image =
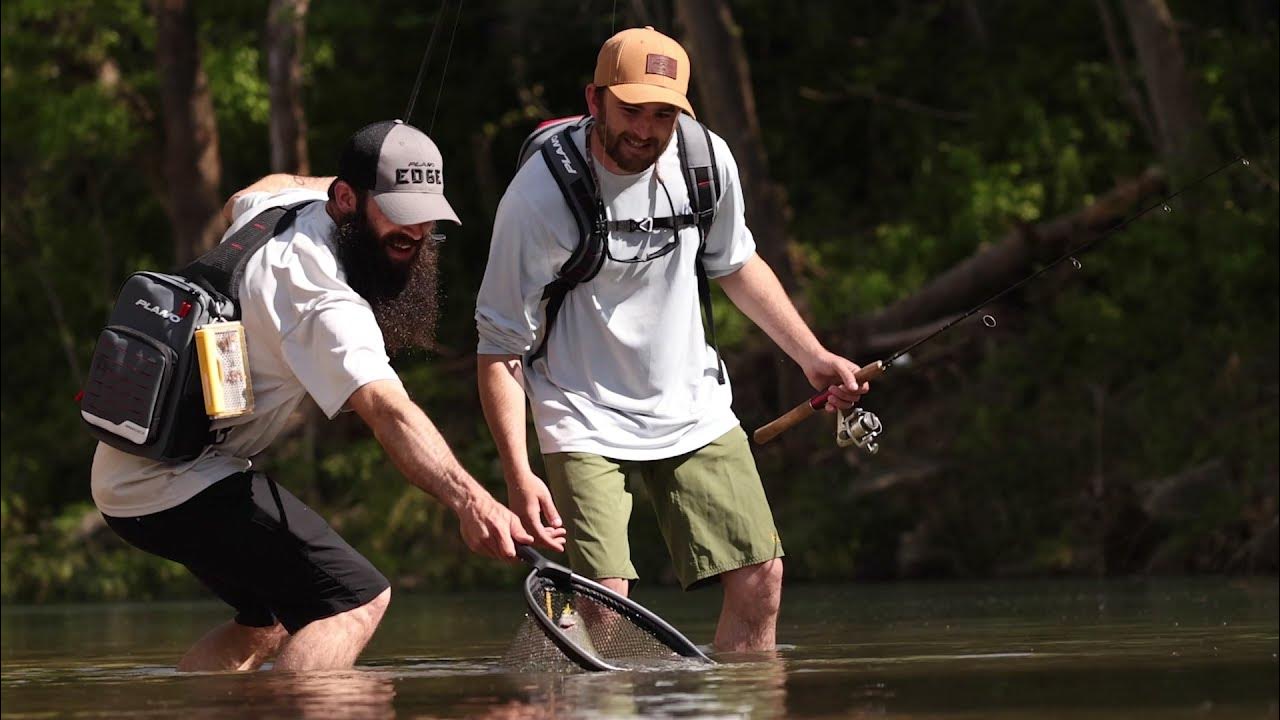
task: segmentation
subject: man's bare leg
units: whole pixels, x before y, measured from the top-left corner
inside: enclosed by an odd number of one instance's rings
[[[249,627],[229,621],[216,627],[204,635],[180,660],[177,667],[179,672],[216,671],[243,671],[258,670],[266,660],[271,658],[288,638],[286,630],[279,624],[269,627]]]
[[[595,581],[607,588],[624,597],[628,597],[630,583],[628,580],[620,578],[603,578]]]
[[[776,625],[780,608],[783,571],[781,558],[724,572],[721,576],[724,598],[714,642],[717,651],[728,652],[773,650],[776,645]]]
[[[388,606],[391,592],[389,588],[366,604],[327,618],[311,622],[292,636],[285,645],[274,665],[275,670],[294,671],[342,669],[351,667],[377,628]]]
[[[620,622],[620,618],[615,611],[604,609],[592,601],[575,602],[575,610],[582,615],[588,637],[596,644],[607,644],[617,629]],[[630,582],[620,578],[603,578],[595,581],[624,597],[628,596]]]

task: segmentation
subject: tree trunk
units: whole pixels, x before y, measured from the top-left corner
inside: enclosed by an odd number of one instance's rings
[[[310,0],[270,0],[265,40],[269,85],[270,109],[269,133],[272,171],[282,173],[310,174],[309,160],[306,141],[306,121],[301,97],[302,65],[301,59],[305,38],[305,20]]]
[[[683,34],[682,43],[691,56],[691,76],[698,99],[694,106],[701,119],[727,142],[738,164],[748,221],[753,233],[759,255],[768,263],[802,315],[806,314],[806,303],[796,281],[792,243],[788,233],[791,212],[785,190],[771,179],[757,113],[748,60],[741,39],[741,29],[735,24],[726,0],[675,0],[675,17]],[[754,381],[735,385],[736,404],[740,407],[775,407],[811,391],[806,380],[780,349],[770,343],[763,355],[764,362],[752,362],[747,368],[731,360],[731,364]]]
[[[207,81],[199,53],[195,18],[189,0],[155,0],[154,6],[157,22],[157,55],[165,139],[164,175],[167,185],[166,203],[175,237],[175,261],[182,265],[216,244],[224,229],[219,188],[221,177],[216,120]]]
[[[962,6],[965,22],[974,41],[981,49],[986,50],[989,45],[988,39],[989,35],[986,24],[978,5],[977,0],[963,0]]]
[[[1121,98],[1140,125],[1153,148],[1160,148],[1160,142],[1138,89],[1132,80],[1116,30],[1112,13],[1109,4],[1112,0],[1095,0],[1095,5],[1103,31],[1108,50],[1114,65],[1121,91]]]
[[[1184,57],[1175,25],[1165,0],[1124,0],[1123,5],[1147,88],[1162,155],[1173,170],[1195,163],[1202,149],[1204,120],[1195,102],[1191,79],[1187,72]]]
[[[682,43],[690,54],[698,101],[694,107],[706,124],[725,139],[735,156],[742,181],[749,223],[753,231],[759,253],[773,269],[790,294],[796,289],[795,275],[790,258],[790,240],[787,234],[790,211],[785,191],[771,180],[758,119],[748,60],[741,41],[741,30],[734,22],[725,0],[676,0],[676,15],[684,35]]]

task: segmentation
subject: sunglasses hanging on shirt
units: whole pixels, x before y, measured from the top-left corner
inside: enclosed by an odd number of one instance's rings
[[[697,226],[697,216],[692,213],[677,214],[672,197],[665,183],[654,167],[654,176],[666,197],[672,215],[665,217],[650,217],[637,219],[603,220],[602,225],[607,232],[619,232],[656,234],[662,231],[671,230],[672,234],[669,240],[659,248],[646,252],[645,247],[648,243],[648,238],[642,241],[636,254],[630,258],[620,257],[612,250],[609,243],[605,242],[605,254],[610,260],[625,264],[638,264],[658,259],[674,251],[680,242],[680,229]],[[607,217],[594,162],[588,163],[596,193],[597,215],[600,219]],[[592,132],[589,127],[585,137],[587,158],[591,157]]]

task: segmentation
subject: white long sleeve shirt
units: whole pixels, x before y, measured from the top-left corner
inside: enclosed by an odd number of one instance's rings
[[[680,230],[679,248],[661,257],[637,264],[617,261],[649,256],[672,240],[673,231],[609,233],[609,257],[596,277],[568,292],[541,356],[522,370],[542,452],[582,451],[625,460],[647,460],[671,457],[698,449],[737,426],[730,384],[717,382],[717,355],[705,340],[695,267],[699,242],[697,227]],[[477,300],[478,353],[526,355],[544,335],[545,311],[542,292],[579,242],[579,231],[568,205],[541,156],[534,156],[522,166],[506,191],[496,215],[488,265]],[[691,208],[674,137],[653,167],[633,175],[614,175],[593,159],[608,219],[637,219],[687,213]],[[754,240],[746,224],[737,166],[725,141],[712,134],[722,192],[714,222],[708,234],[703,260],[709,278],[724,276],[741,268],[755,253]],[[586,156],[583,132],[577,131],[574,140]]]
[[[383,339],[370,305],[347,284],[336,257],[333,238],[335,224],[325,211],[324,192],[292,191],[277,194],[249,193],[238,199],[233,208],[233,222],[224,239],[267,208],[309,200],[319,200],[301,209],[290,228],[264,245],[246,262],[240,297],[255,404],[253,414],[215,422],[214,428],[230,428],[225,439],[191,462],[167,464],[135,456],[100,443],[92,466],[92,493],[97,507],[108,516],[131,517],[153,513],[177,506],[219,480],[252,467],[251,458],[266,449],[286,427],[290,416],[309,394],[329,418],[338,414],[356,389],[373,380],[398,379],[386,354]]]

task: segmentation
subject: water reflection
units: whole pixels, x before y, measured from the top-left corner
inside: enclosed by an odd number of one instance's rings
[[[393,677],[382,672],[363,670],[345,670],[328,672],[299,673],[260,673],[230,676],[225,674],[194,679],[187,689],[194,706],[204,709],[194,717],[290,718],[345,720],[379,720],[396,717],[394,705],[396,693]]]
[[[514,697],[501,703],[484,706],[469,703],[464,709],[467,715],[495,720],[556,718],[647,717],[753,717],[771,718],[786,716],[786,664],[778,653],[751,653],[714,657],[720,664],[713,666],[691,663],[680,669],[627,672],[563,674],[529,673],[510,676]]]
[[[228,673],[178,674],[172,659],[221,609],[211,604],[4,608],[0,638],[4,718],[64,717],[300,718],[671,718],[896,718],[1053,717],[1067,720],[1212,716],[1216,718],[1277,717],[1277,585],[1273,578],[1251,581],[1028,583],[791,588],[778,635],[790,643],[775,654],[714,654],[717,664],[616,673],[553,672],[544,667],[516,669],[502,660],[522,617],[523,607],[501,595],[401,599],[356,670],[321,674]],[[695,638],[709,638],[715,628],[697,619],[713,615],[680,595],[652,591],[647,603]]]

